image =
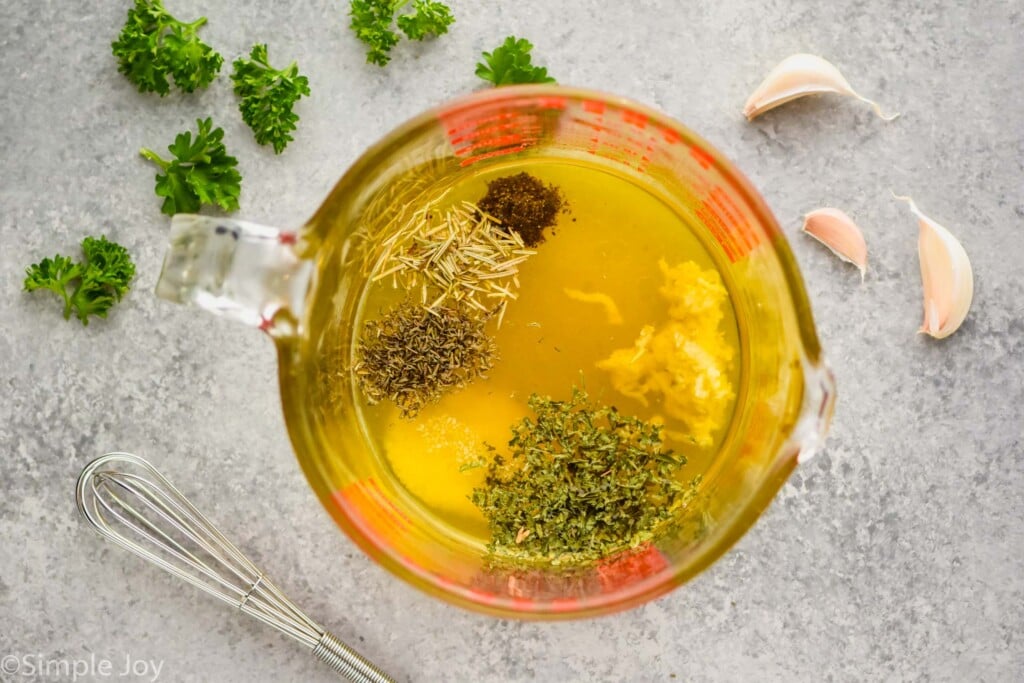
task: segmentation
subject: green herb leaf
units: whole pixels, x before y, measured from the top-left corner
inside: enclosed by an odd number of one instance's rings
[[[383,67],[389,62],[391,49],[400,41],[399,34],[392,29],[396,13],[410,0],[350,0],[350,27],[356,35],[368,48],[366,61]],[[449,27],[455,20],[449,7],[437,0],[413,0],[413,12],[398,17],[397,24],[409,39],[421,40],[430,36],[439,36],[447,32]]]
[[[368,48],[366,61],[384,67],[390,59],[389,51],[399,42],[399,36],[391,28],[396,7],[395,0],[350,0],[350,27],[356,35]]]
[[[87,268],[79,284],[71,295],[69,303],[78,318],[84,325],[88,325],[89,316],[95,316],[106,319],[107,313],[116,301],[110,290],[96,279],[98,271],[92,268]]]
[[[119,301],[130,288],[130,284],[135,275],[135,266],[127,250],[122,246],[105,238],[85,237],[81,246],[88,267],[85,273],[84,278],[110,291],[115,300]]]
[[[26,271],[26,278],[24,282],[25,291],[31,292],[40,289],[48,289],[64,297],[66,283],[79,276],[79,266],[73,263],[71,258],[58,255],[51,258],[45,258],[37,264],[31,265]]]
[[[489,465],[485,486],[474,490],[472,500],[483,512],[492,533],[491,551],[509,558],[550,561],[562,564],[592,562],[651,540],[668,528],[693,491],[681,483],[680,473],[686,459],[663,448],[661,426],[619,414],[615,408],[593,406],[584,391],[575,388],[570,402],[533,395],[528,402],[535,415],[514,426],[507,459],[497,455]]]
[[[82,250],[85,256],[84,263],[73,263],[71,258],[58,255],[52,258],[46,258],[26,270],[24,289],[28,292],[44,289],[54,292],[64,301],[64,317],[68,320],[73,312],[83,325],[88,325],[90,316],[105,318],[109,310],[128,291],[135,272],[135,266],[125,248],[102,237],[98,238],[88,237],[82,241]],[[77,279],[72,290],[68,290]]]
[[[222,56],[200,40],[197,31],[208,19],[202,17],[191,23],[181,22],[165,10],[160,0],[135,0],[135,4],[128,12],[125,24],[117,40],[112,45],[113,55],[117,58],[119,71],[123,74],[143,92],[156,92],[163,96],[169,92],[169,77],[173,77],[176,86],[187,93],[208,86],[218,74],[223,61]]]
[[[476,65],[476,76],[497,86],[531,83],[554,83],[555,79],[549,76],[546,68],[532,65],[531,53],[533,46],[528,40],[508,36],[502,44],[491,53],[483,52],[484,61]]]
[[[292,62],[286,69],[278,70],[269,65],[266,44],[257,44],[252,47],[249,60],[239,59],[233,63],[234,70],[232,77],[235,92],[241,99],[239,106],[243,119],[253,131],[258,144],[271,144],[278,155],[293,138],[290,133],[295,130],[299,118],[292,110],[293,106],[301,97],[310,95],[307,77],[299,74],[296,62]]]
[[[212,129],[212,119],[205,120],[197,120],[198,132],[193,140],[191,131],[180,133],[168,148],[172,156],[171,160],[165,160],[150,149],[144,148],[139,151],[143,157],[157,164],[164,173],[156,175],[155,194],[165,198],[161,208],[162,212],[169,215],[197,212],[201,205],[215,205],[227,211],[238,210],[241,176],[237,170],[237,159],[228,155],[222,141],[224,132],[221,128]]]
[[[442,3],[435,0],[413,0],[413,7],[414,13],[397,17],[397,25],[410,39],[421,40],[429,36],[439,36],[447,33],[449,27],[455,20],[449,7]]]

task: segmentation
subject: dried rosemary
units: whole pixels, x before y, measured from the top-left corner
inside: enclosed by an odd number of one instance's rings
[[[484,331],[485,321],[471,315],[463,307],[440,307],[430,310],[410,302],[404,302],[391,309],[381,317],[365,322],[357,351],[353,372],[368,402],[374,404],[388,399],[399,407],[404,417],[413,417],[424,405],[437,401],[444,393],[462,388],[477,377],[483,377],[492,366],[496,356],[496,348],[492,338]]]
[[[434,188],[440,179],[458,170],[457,163],[446,157],[435,157],[400,174],[376,193],[364,209],[353,237],[351,247],[344,257],[347,264],[358,263],[362,273],[368,277],[372,276],[380,257],[383,241],[401,227],[406,225],[414,213],[426,203],[431,203],[426,197],[433,196],[434,205],[446,195],[447,191],[438,196]]]
[[[444,304],[464,304],[479,316],[488,316],[496,313],[500,322],[508,301],[514,299],[519,286],[518,266],[535,252],[526,248],[519,234],[501,231],[492,218],[469,201],[444,211],[437,210],[435,202],[417,210],[389,236],[383,242],[374,281],[392,277],[395,286],[418,295],[422,304],[433,311]]]
[[[474,490],[471,498],[487,519],[492,536],[490,550],[499,555],[564,564],[592,562],[652,539],[659,530],[669,528],[669,523],[689,499],[694,487],[684,485],[678,477],[686,458],[663,448],[660,426],[619,414],[615,408],[593,406],[584,390],[574,389],[571,401],[557,401],[534,394],[528,402],[537,417],[524,419],[513,428],[509,459],[496,455],[489,466],[485,486]]]

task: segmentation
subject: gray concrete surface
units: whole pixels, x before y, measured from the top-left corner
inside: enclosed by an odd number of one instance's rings
[[[1019,2],[818,2],[799,0],[758,2],[481,2],[450,0],[459,23],[437,43],[401,45],[387,70],[365,65],[339,0],[167,0],[181,17],[210,16],[204,37],[230,59],[267,40],[273,60],[295,57],[312,82],[297,138],[280,159],[255,144],[238,116],[227,78],[195,96],[141,96],[117,73],[109,49],[129,2],[0,1],[0,656],[14,656],[23,668],[1,680],[70,680],[70,675],[29,676],[26,662],[110,660],[115,678],[128,660],[161,662],[160,681],[333,681],[301,648],[145,566],[86,532],[73,506],[73,479],[89,458],[116,448],[148,455],[181,484],[299,603],[403,681],[728,681],[1021,680],[1024,676],[1024,108],[1024,12]],[[789,235],[805,276],[841,395],[826,452],[799,469],[755,528],[718,564],[681,590],[632,612],[593,621],[552,625],[495,621],[429,600],[368,561],[333,525],[307,488],[289,447],[278,401],[272,346],[260,333],[158,301],[152,294],[168,226],[153,192],[153,170],[135,153],[141,145],[164,145],[198,116],[214,116],[245,173],[242,217],[285,226],[301,224],[349,163],[388,129],[424,108],[481,85],[472,74],[476,57],[511,32],[533,40],[536,58],[563,82],[606,89],[652,104],[694,127],[740,165],[762,191]],[[140,266],[136,288],[110,318],[87,327],[60,319],[54,300],[20,293],[24,266],[55,251],[74,252],[83,235],[104,231],[128,246]],[[975,266],[977,298],[960,333],[940,343],[914,335],[921,315],[915,220],[888,195],[892,187],[959,235]],[[831,98],[795,103],[748,125],[739,114],[744,100],[774,63],[799,50],[833,59],[858,89],[904,115],[888,125],[854,101]],[[798,232],[802,213],[823,205],[842,207],[860,222],[871,248],[867,281]]]

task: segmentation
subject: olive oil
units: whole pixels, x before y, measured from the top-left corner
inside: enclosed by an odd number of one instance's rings
[[[487,172],[460,176],[451,187],[438,188],[439,210],[464,201],[477,202],[487,193],[487,182],[524,171],[559,189],[566,206],[533,255],[520,265],[518,297],[509,302],[502,319],[487,322],[498,351],[493,368],[482,378],[405,418],[391,402],[359,405],[368,440],[408,494],[440,525],[485,544],[489,539],[487,523],[470,499],[473,489],[482,485],[488,460],[507,449],[513,426],[531,413],[527,403],[532,393],[568,401],[575,385],[584,388],[594,402],[617,408],[621,413],[664,424],[665,446],[687,456],[686,478],[691,479],[708,469],[731,419],[741,371],[736,317],[727,296],[714,320],[716,335],[696,340],[706,354],[721,361],[726,376],[719,380],[732,388],[731,398],[709,438],[701,442],[688,437],[687,422],[665,411],[661,395],[626,395],[616,387],[608,368],[610,356],[628,361],[643,331],[663,329],[673,323],[665,292],[668,271],[687,262],[702,270],[717,271],[716,263],[686,222],[657,197],[627,177],[584,162],[536,158],[488,167]],[[364,292],[357,329],[382,314],[407,294],[396,290],[388,277],[371,283]],[[416,201],[434,201],[428,192]]]

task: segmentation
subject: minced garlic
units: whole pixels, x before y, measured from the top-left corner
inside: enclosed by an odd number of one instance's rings
[[[623,323],[623,318],[614,300],[609,296],[601,292],[586,292],[579,290],[569,288],[565,288],[564,292],[571,299],[585,303],[589,303],[598,304],[604,308],[607,322],[612,325],[619,325]]]
[[[607,358],[597,363],[598,367],[609,372],[612,384],[616,390],[647,405],[650,400],[659,401],[665,414],[682,422],[697,446],[711,446],[717,433],[726,421],[735,393],[729,374],[734,354],[720,327],[728,301],[728,294],[718,273],[712,269],[702,270],[695,262],[685,262],[671,268],[662,260],[659,265],[666,282],[659,291],[669,304],[669,321],[659,327],[644,325],[632,347],[616,350]]]

